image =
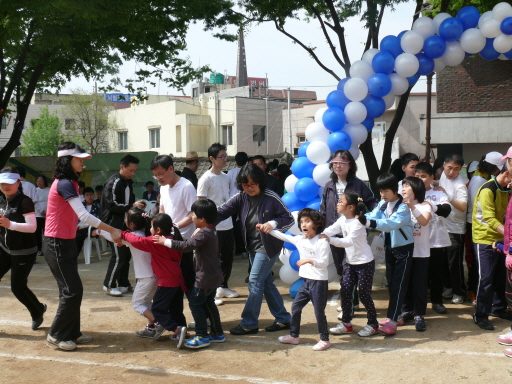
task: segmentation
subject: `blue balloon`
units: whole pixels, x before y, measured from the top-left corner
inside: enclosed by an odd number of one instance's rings
[[[391,35],[387,35],[389,36],[384,37],[381,41],[380,47],[381,51],[385,51],[388,52],[395,58],[399,55],[403,53],[403,51],[400,44],[400,40],[398,37]]]
[[[293,174],[299,179],[305,177],[312,177],[313,171],[316,166],[314,163],[310,162],[308,158],[306,157],[299,157],[293,161],[291,169]]]
[[[505,55],[505,57],[509,58],[507,59],[512,59],[512,50],[507,52],[503,54]]]
[[[319,197],[317,197],[311,200],[307,203],[306,208],[308,208],[316,210],[320,210],[321,198]]]
[[[287,242],[284,242],[283,246],[287,249],[293,251],[297,249],[295,245],[291,243]],[[285,234],[291,236],[295,236],[286,230]]]
[[[308,202],[318,196],[318,186],[312,178],[308,177],[303,177],[297,181],[294,188],[294,192],[297,197],[304,202]]]
[[[323,125],[324,123],[325,128],[332,132],[341,130],[345,126],[346,122],[346,117],[343,110],[337,107],[331,107],[326,111],[324,113],[322,119]]]
[[[486,44],[485,46],[479,53],[482,58],[486,60],[493,60],[499,57],[500,53],[495,50],[493,44],[494,39],[490,38],[486,38]]]
[[[301,157],[305,157],[307,156],[306,153],[307,148],[310,144],[310,142],[306,141],[299,147],[298,152],[298,156]]]
[[[421,75],[425,75],[425,76],[429,74],[434,71],[435,64],[434,60],[431,58],[422,53],[420,53],[415,55],[417,58],[419,62],[419,67],[418,74]]]
[[[368,81],[368,85],[369,93],[374,96],[379,97],[384,97],[390,92],[392,87],[392,83],[388,75],[383,73],[377,73],[371,76]]]
[[[294,270],[299,271],[299,268],[296,263],[299,261],[300,257],[299,251],[297,250],[296,250],[292,252],[289,258],[289,261],[290,265]]]
[[[409,31],[407,30],[405,30],[401,32],[396,36],[401,40],[402,36],[407,32]]]
[[[306,207],[306,203],[299,199],[298,198],[294,192],[288,192],[281,198],[283,202],[288,208],[291,212],[296,211],[298,211]]]
[[[381,51],[374,56],[372,60],[372,66],[373,70],[377,73],[383,73],[388,75],[392,73],[394,69],[394,58],[392,54],[386,51]]]
[[[462,22],[458,19],[454,17],[451,17],[444,20],[441,24],[439,28],[439,34],[445,41],[452,42],[458,40],[461,36],[464,30]]]
[[[410,86],[411,86],[415,85],[418,80],[420,76],[418,73],[412,76],[407,78],[409,85]]]
[[[345,95],[343,91],[341,90],[336,90],[329,93],[326,99],[326,103],[329,108],[334,107],[344,109],[345,107],[350,101]]]
[[[369,133],[372,129],[374,125],[374,119],[372,118],[367,117],[361,124],[366,128]]]
[[[512,17],[506,17],[502,22],[500,26],[501,32],[507,35],[512,35]]]
[[[346,132],[342,131],[341,131],[330,133],[327,143],[331,151],[332,152],[336,152],[338,150],[349,150],[351,146],[352,142],[351,138],[350,137]]]
[[[346,77],[348,78],[345,78],[339,81],[337,88],[339,90],[343,90],[344,88],[345,83],[350,79],[350,77]]]
[[[457,19],[461,21],[464,30],[471,28],[475,28],[478,24],[480,16],[480,12],[476,7],[472,6],[466,6],[459,10],[456,16]]]
[[[436,35],[434,35],[427,38],[424,43],[423,50],[426,55],[432,59],[439,58],[445,53],[446,49],[446,43],[444,39]]]
[[[376,118],[382,116],[386,110],[386,106],[385,102],[381,97],[377,97],[372,95],[368,95],[362,102],[366,107],[367,111],[367,118]]]
[[[305,281],[304,278],[299,278],[298,280],[293,283],[290,287],[289,292],[290,292],[290,296],[293,300],[295,298],[298,292],[302,286],[303,282]]]

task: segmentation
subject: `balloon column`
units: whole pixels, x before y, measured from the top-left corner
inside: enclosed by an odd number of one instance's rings
[[[317,111],[313,121],[305,130],[307,142],[299,148],[299,156],[292,164],[292,175],[285,180],[286,195],[282,199],[293,213],[305,207],[318,208],[323,188],[330,178],[328,160],[332,152],[348,149],[356,160],[359,156],[359,147],[371,133],[375,120],[394,104],[395,97],[403,94],[423,76],[441,71],[447,66],[458,66],[468,55],[479,54],[484,60],[512,60],[512,6],[505,2],[496,4],[493,9],[481,15],[476,7],[468,6],[460,9],[454,18],[447,13],[440,13],[433,18],[421,17],[414,22],[412,30],[384,37],[380,43],[380,49],[370,49],[364,53],[362,59],[353,63],[350,69],[350,77],[341,80],[336,89],[328,95],[326,101],[327,107]],[[300,279],[293,263],[298,256],[291,253],[286,259],[279,275],[283,281],[293,285]],[[296,234],[301,234],[295,224]]]

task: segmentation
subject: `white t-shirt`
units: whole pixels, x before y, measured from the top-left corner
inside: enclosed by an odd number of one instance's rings
[[[216,205],[218,207],[225,203],[230,198],[229,185],[229,176],[221,172],[218,176],[210,170],[207,170],[201,177],[198,182],[197,195],[199,197],[205,197],[213,201]],[[233,228],[232,218],[230,217],[219,223],[216,227],[217,231],[225,231]]]
[[[229,194],[231,198],[233,196],[240,192],[237,187],[236,184],[236,179],[241,169],[241,168],[236,167],[228,171],[227,175],[229,178]]]
[[[423,258],[430,257],[430,221],[426,226],[422,226],[417,220],[411,212],[411,217],[413,224],[414,247],[413,256],[415,258]],[[432,209],[430,205],[415,204],[415,208],[419,210],[422,214],[427,212],[432,214]]]
[[[430,248],[439,248],[451,246],[451,242],[448,231],[445,224],[445,219],[433,212],[432,218],[429,224],[430,226]],[[425,197],[425,201],[430,202],[435,205],[444,204],[449,204],[448,198],[444,192],[440,191],[434,191],[432,185],[430,190],[426,191]]]
[[[398,183],[398,188],[397,193],[401,195],[402,195],[402,191],[403,185],[402,186],[403,180],[400,180]]]
[[[338,198],[344,193],[347,185],[347,181],[342,181],[338,180],[336,183],[336,187]]]
[[[36,191],[36,198],[35,211],[36,217],[44,217],[41,213],[42,211],[46,211],[47,210],[48,198],[50,190],[51,189],[47,187],[43,189],[37,188]]]
[[[449,200],[454,199],[466,203],[468,199],[467,189],[461,176],[460,175],[454,179],[448,179],[443,171],[439,183],[439,185],[444,188]],[[452,210],[449,216],[445,220],[446,227],[450,233],[459,234],[465,234],[466,228],[466,211],[461,211],[457,209],[452,205]]]
[[[171,188],[169,185],[161,186],[160,191],[160,204],[163,208],[165,213],[171,216],[173,223],[177,223],[184,219],[191,211],[192,203],[197,200],[196,194],[196,190],[191,182],[185,178],[181,177],[179,181]],[[195,229],[193,222],[189,225],[179,229],[184,239],[189,239],[192,235]]]
[[[28,181],[20,180],[22,185],[23,190],[23,194],[24,194],[29,197],[30,197],[33,202],[37,202],[36,186]]]
[[[472,214],[474,206],[475,199],[479,189],[484,183],[488,181],[484,178],[478,175],[474,175],[471,179],[468,188],[467,212],[466,219],[467,223],[472,223]]]

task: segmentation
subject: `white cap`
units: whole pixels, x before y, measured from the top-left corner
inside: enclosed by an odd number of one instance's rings
[[[92,158],[91,154],[80,152],[76,147],[72,149],[68,149],[60,150],[58,152],[58,157],[70,156],[88,159]]]
[[[477,169],[477,167],[479,163],[478,161],[472,161],[467,167],[467,172],[475,172]]]
[[[13,184],[19,180],[20,180],[20,175],[17,173],[0,173],[0,183],[2,183]]]
[[[501,170],[505,164],[505,160],[502,160],[503,155],[499,152],[493,151],[494,152],[490,152],[485,156],[484,161],[491,164],[496,166],[497,167]]]

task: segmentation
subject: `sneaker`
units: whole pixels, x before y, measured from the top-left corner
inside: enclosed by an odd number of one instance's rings
[[[220,306],[224,304],[223,300],[219,299],[216,298],[214,301],[214,302],[216,306]]]
[[[405,320],[402,314],[400,314],[397,319],[396,324],[397,328],[399,326],[403,326],[405,322]]]
[[[40,251],[38,251],[37,254],[37,256],[44,256],[42,252]]]
[[[190,322],[187,326],[188,329],[195,329],[195,322]],[[211,325],[211,323],[209,319],[207,317],[207,327],[210,327]]]
[[[494,330],[494,326],[490,323],[488,319],[486,319],[478,320],[474,319],[475,322],[481,329],[486,330],[490,330],[490,331]]]
[[[224,343],[226,341],[226,337],[223,333],[222,335],[210,335],[210,343]]]
[[[282,336],[278,337],[278,341],[284,344],[289,344],[296,345],[300,343],[300,339],[298,337],[296,338],[290,335],[285,335],[287,336]]]
[[[489,314],[490,316],[499,318],[507,320],[512,321],[512,313],[506,310],[502,310],[504,311],[493,311]]]
[[[241,335],[254,334],[258,333],[259,329],[259,328],[250,329],[246,329],[244,328],[240,325],[239,325],[234,328],[229,330],[230,333],[234,335]]]
[[[82,334],[81,336],[74,341],[76,345],[77,344],[85,344],[93,341],[93,337],[91,336]]]
[[[338,311],[340,312],[337,317],[338,320],[341,321],[342,321],[343,317],[343,313],[342,311]]]
[[[499,344],[508,346],[512,346],[512,330],[507,333],[502,335],[499,335],[497,340]]]
[[[395,335],[397,331],[397,327],[395,322],[395,325],[394,322],[390,320],[389,322],[388,322],[379,329],[379,331],[387,335]]]
[[[196,336],[192,339],[187,341],[185,341],[184,346],[188,348],[195,349],[204,348],[209,346],[210,344],[210,338],[208,337],[204,337]]]
[[[436,313],[441,314],[446,314],[447,312],[447,310],[443,303],[439,304],[432,304],[432,308]]]
[[[342,312],[342,307],[340,306],[336,308],[337,312]]]
[[[402,324],[398,324],[398,320],[396,325],[401,326],[406,322],[411,322],[415,320],[415,317],[412,312],[401,312],[403,313],[399,316],[403,319],[403,323]]]
[[[32,320],[32,324],[31,326],[32,330],[37,330],[43,322],[44,320],[43,316],[47,309],[47,305],[45,304],[43,304],[43,309],[42,314],[38,317],[37,317]]]
[[[414,318],[415,322],[415,326],[416,330],[417,331],[421,332],[426,331],[426,324],[423,316],[415,316]]]
[[[153,338],[155,340],[157,340],[166,330],[162,325],[155,323],[155,332]]]
[[[103,289],[106,293],[106,294],[111,296],[118,297],[123,295],[123,293],[116,288],[109,288],[105,286],[104,285]]]
[[[322,351],[327,349],[330,348],[331,344],[330,341],[328,341],[320,340],[314,347],[313,345],[313,350],[318,351]]]
[[[169,337],[169,339],[173,341],[177,341],[179,337],[179,335],[172,333]],[[193,338],[192,337],[191,334],[187,332],[185,335],[185,340],[189,340]],[[187,328],[188,330],[188,327]]]
[[[240,296],[239,292],[233,291],[228,288],[218,287],[216,293],[216,298],[235,298]]]
[[[275,322],[273,324],[265,328],[265,331],[268,332],[275,332],[279,331],[286,330],[290,329],[290,324],[289,322],[285,323]]]
[[[132,286],[124,287],[119,286],[118,289],[120,292],[124,294],[125,293],[133,293],[134,289]]]
[[[391,319],[387,318],[386,319],[379,322],[379,325],[383,326],[388,323]]]
[[[452,304],[460,304],[464,303],[464,296],[454,294],[452,300],[451,299]]]
[[[504,353],[506,357],[512,357],[512,348],[508,348],[504,350]]]
[[[357,333],[361,337],[369,337],[374,335],[378,333],[378,327],[376,327],[369,325],[367,325]]]
[[[447,299],[451,299],[453,295],[453,290],[450,288],[444,288],[443,292],[442,294],[443,298]]]
[[[350,334],[353,330],[351,323],[346,323],[340,322],[339,324],[334,327],[329,329],[330,333],[337,335],[346,334]]]
[[[153,327],[150,329],[147,325],[143,330],[139,331],[136,331],[136,333],[137,337],[142,338],[154,338],[155,336],[155,328]]]
[[[175,338],[177,342],[176,348],[179,349],[181,349],[185,343],[186,339],[187,327],[183,326],[179,326],[174,332]],[[208,339],[208,343],[209,345],[209,341]]]
[[[70,340],[71,341],[59,341],[48,334],[47,338],[47,342],[52,345],[56,346],[60,349],[70,351],[75,350],[77,347],[76,343]]]

